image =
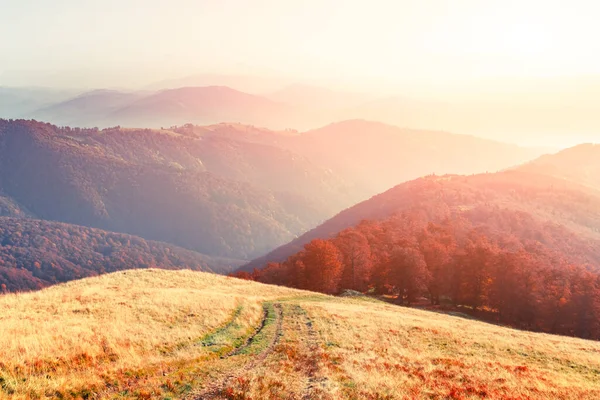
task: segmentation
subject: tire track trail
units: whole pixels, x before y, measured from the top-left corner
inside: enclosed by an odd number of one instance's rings
[[[320,360],[323,354],[323,351],[320,345],[318,334],[314,328],[313,323],[306,311],[300,306],[298,306],[300,313],[303,317],[304,323],[306,327],[307,337],[306,343],[308,350],[307,370],[306,373],[308,379],[301,396],[302,400],[321,399],[329,398],[329,396],[325,396],[325,386],[328,380],[328,379],[322,372],[320,364]]]
[[[210,383],[201,391],[192,395],[188,398],[192,400],[227,399],[226,390],[230,382],[261,364],[272,353],[274,348],[277,344],[282,333],[282,328],[283,316],[281,304],[275,303],[273,306],[275,317],[275,330],[266,348],[241,367],[235,368],[219,379]],[[265,314],[259,326],[254,333],[246,341],[243,345],[229,352],[228,354],[221,356],[221,359],[225,359],[242,354],[254,344],[267,325],[269,311],[265,308]]]

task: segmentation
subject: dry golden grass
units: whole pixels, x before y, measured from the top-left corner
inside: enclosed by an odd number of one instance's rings
[[[238,307],[242,309],[237,319],[243,331],[258,324],[262,316],[262,301],[286,294],[290,291],[210,274],[187,271],[144,270],[122,272],[60,285],[39,292],[0,296],[0,398],[84,397],[89,393],[122,393],[126,397],[138,397],[138,391],[151,389],[166,382],[163,378],[204,357],[208,359],[211,352],[205,347],[197,344],[201,338],[230,320]]]
[[[123,272],[57,286],[40,292],[0,297],[0,399],[11,398],[194,398],[210,389],[211,397],[234,399],[477,399],[596,399],[600,398],[600,343],[577,339],[518,331],[470,320],[395,306],[367,299],[338,298],[253,283],[199,272],[147,270]],[[261,324],[265,307],[273,317],[275,309],[281,310],[282,318],[269,319],[262,331],[243,347]],[[232,350],[240,347],[245,350],[232,356]]]
[[[367,304],[349,300],[342,300],[327,304],[313,303],[303,305],[316,323],[326,354],[328,375],[336,382],[344,398],[445,398],[594,399],[600,398],[600,343],[562,337],[518,331],[466,319],[388,305]]]

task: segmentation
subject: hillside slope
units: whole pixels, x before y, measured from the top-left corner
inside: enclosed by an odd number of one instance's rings
[[[600,217],[597,212],[600,205],[600,192],[583,184],[546,174],[542,170],[531,172],[528,166],[498,173],[467,176],[431,176],[404,183],[344,211],[302,236],[243,267],[247,271],[271,261],[282,261],[301,250],[304,245],[314,239],[331,237],[346,228],[356,225],[362,220],[377,220],[387,218],[402,212],[417,209],[427,213],[432,221],[440,221],[452,212],[459,212],[483,205],[528,213],[538,221],[550,221],[563,225],[571,231],[596,240],[600,239]]]
[[[352,177],[353,181],[370,189],[369,195],[382,192],[400,183],[430,174],[465,174],[494,172],[521,164],[543,154],[538,150],[487,140],[473,136],[453,134],[446,132],[409,129],[366,120],[346,120],[304,133],[297,137],[291,137],[285,145],[296,153],[301,154],[318,164],[331,169],[343,177]]]
[[[427,398],[469,399],[473,398],[507,399],[596,399],[600,394],[600,343],[576,339],[522,332],[458,317],[403,308],[363,298],[336,298],[197,272],[183,271],[139,270],[116,273],[56,286],[36,293],[0,296],[0,399],[22,399],[35,397],[164,399],[168,398],[282,398],[291,399],[314,398],[384,398],[388,399]]]
[[[0,193],[5,200],[0,203],[3,214],[10,216],[30,215],[39,219],[53,220],[137,235],[152,240],[163,241],[213,256],[247,259],[260,254],[292,238],[324,218],[327,214],[302,194],[266,190],[246,182],[226,178],[205,169],[195,154],[187,151],[186,138],[171,138],[169,134],[149,131],[133,133],[137,140],[127,140],[127,133],[119,130],[117,135],[94,130],[60,129],[51,125],[25,121],[0,121]]]
[[[363,200],[388,189],[400,183],[430,174],[467,174],[493,172],[514,167],[543,155],[542,151],[465,135],[454,134],[446,132],[408,129],[367,120],[348,120],[327,125],[322,128],[300,133],[293,131],[275,132],[259,128],[233,124],[222,124],[211,127],[192,127],[187,131],[205,137],[224,137],[286,149],[309,160],[314,164],[331,171],[337,176],[356,187]]]
[[[140,236],[150,240],[162,241],[213,256],[241,259],[252,259],[292,239],[349,206],[392,184],[392,177],[407,179],[429,171],[428,161],[441,172],[462,171],[475,172],[493,168],[509,167],[531,155],[529,150],[457,135],[410,133],[380,124],[351,121],[333,128],[335,134],[299,134],[292,132],[277,132],[242,125],[224,124],[206,127],[186,126],[163,130],[114,128],[105,130],[66,128],[30,121],[4,121],[0,122],[0,214],[10,216],[54,220]],[[463,143],[483,143],[485,149],[497,156],[483,161],[468,157],[471,147],[460,150]],[[438,150],[431,151],[439,137],[457,144],[457,151],[448,157]],[[357,173],[358,164],[365,171]]]
[[[46,221],[0,217],[0,290],[10,292],[40,289],[49,285],[121,270],[144,268],[187,269],[220,273],[227,273],[241,264],[240,260],[227,259],[207,256],[160,242],[147,241],[139,237],[61,223]]]
[[[283,128],[294,126],[294,112],[290,107],[263,97],[242,92],[223,86],[210,86],[206,87],[186,87],[164,90],[143,98],[131,104],[121,108],[106,116],[106,120],[113,124],[149,128],[156,128],[162,126],[180,125],[184,123],[211,124],[225,121],[240,122],[248,124],[258,124]]]
[[[600,144],[593,144],[589,143],[579,145],[562,151],[556,154],[550,154],[542,156],[520,167],[519,170],[533,172],[541,173],[570,181],[576,182],[592,189],[600,190]]]
[[[42,107],[45,107],[62,102],[76,94],[74,90],[65,90],[41,88],[9,87],[0,86],[0,118],[21,118]]]
[[[132,103],[145,95],[144,93],[133,93],[108,90],[95,90],[81,94],[76,97],[30,112],[28,116],[35,119],[45,121],[49,121],[56,125],[65,126],[71,126],[88,127],[101,126],[106,123],[106,116],[118,109],[119,109]]]

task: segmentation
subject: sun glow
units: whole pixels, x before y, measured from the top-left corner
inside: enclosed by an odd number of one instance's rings
[[[295,2],[272,0],[212,2],[176,0],[168,8],[156,0],[145,1],[141,17],[147,23],[132,30],[128,15],[139,12],[133,1],[127,4],[112,0],[100,8],[69,0],[59,1],[65,12],[48,21],[43,5],[33,16],[25,5],[32,0],[24,0],[25,7],[15,6],[3,11],[5,22],[0,16],[0,36],[19,36],[18,50],[15,43],[0,43],[0,50],[11,55],[1,67],[7,70],[42,65],[59,69],[74,59],[83,67],[105,68],[116,65],[121,69],[146,69],[158,59],[169,59],[169,68],[197,72],[199,68],[237,68],[239,73],[251,68],[298,78],[358,78],[373,77],[388,83],[400,81],[451,81],[466,77],[518,76],[522,77],[591,74],[600,73],[600,44],[594,39],[600,36],[600,27],[596,23],[600,10],[600,4],[583,0],[570,2],[533,0],[522,1],[436,0],[411,1],[403,0],[342,1],[336,0],[310,0]],[[97,14],[114,22],[110,29],[98,27],[91,36],[84,34],[87,22]],[[34,27],[43,23],[45,35],[37,34]],[[51,53],[26,50],[29,48],[52,49]],[[173,17],[173,10],[189,10]],[[32,24],[20,24],[26,17]],[[154,30],[155,23],[165,29]]]

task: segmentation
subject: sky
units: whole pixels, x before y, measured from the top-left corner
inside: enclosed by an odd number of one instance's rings
[[[8,79],[17,72],[100,70],[110,79],[121,74],[133,85],[195,72],[259,73],[276,74],[306,79],[371,80],[375,83],[432,82],[448,85],[474,79],[501,77],[543,77],[600,73],[600,24],[596,23],[600,13],[600,3],[576,1],[412,0],[169,0],[0,0],[0,53],[3,59],[0,65]]]
[[[299,0],[0,0],[0,85],[16,86],[23,85],[35,86],[141,88],[161,81],[199,73],[212,73],[278,77],[285,80],[325,84],[338,88],[392,94],[467,100],[485,96],[530,98],[531,102],[547,101],[546,92],[538,90],[550,82],[551,92],[563,96],[560,87],[566,85],[570,94],[600,81],[600,2],[573,0]],[[596,101],[600,88],[584,100]]]

